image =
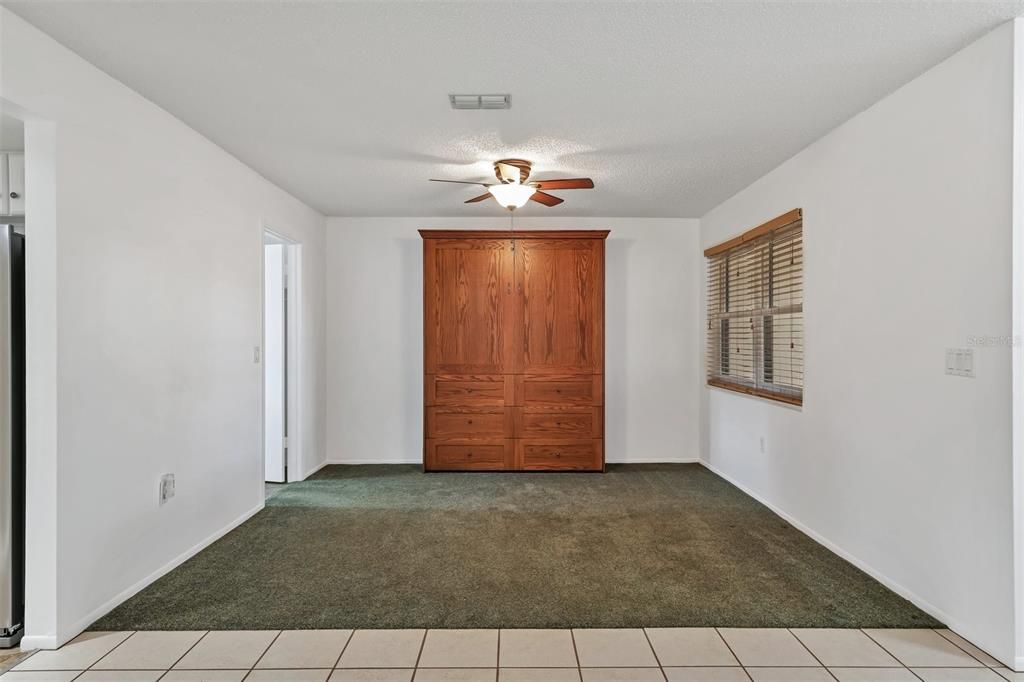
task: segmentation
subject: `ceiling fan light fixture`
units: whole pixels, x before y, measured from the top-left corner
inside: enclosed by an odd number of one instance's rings
[[[510,210],[513,210],[521,207],[527,203],[536,191],[533,187],[516,183],[511,183],[507,184],[500,184],[489,186],[488,191],[500,205]]]

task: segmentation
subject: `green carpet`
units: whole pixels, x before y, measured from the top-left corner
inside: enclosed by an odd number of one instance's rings
[[[699,465],[611,465],[607,474],[422,474],[417,466],[333,466],[275,493],[263,511],[93,624],[100,630],[213,629],[721,626],[752,627],[939,627],[939,623],[862,572],[802,534],[753,499]]]

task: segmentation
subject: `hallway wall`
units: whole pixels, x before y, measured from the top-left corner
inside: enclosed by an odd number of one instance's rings
[[[55,206],[40,205],[28,192],[27,249],[37,265],[55,266],[49,295],[56,338],[53,384],[35,388],[56,400],[49,431],[37,423],[28,434],[28,531],[34,542],[28,558],[27,645],[52,646],[66,641],[121,600],[262,506],[263,480],[259,418],[260,366],[254,363],[254,347],[259,345],[263,224],[305,243],[304,315],[310,326],[302,341],[306,410],[302,426],[310,470],[323,460],[323,345],[324,219],[164,111],[89,64],[8,11],[0,7],[0,42],[3,46],[0,96],[54,132],[52,150],[32,149],[33,133],[28,134],[29,175],[40,177],[51,163],[57,189]],[[158,480],[164,472],[177,475],[176,498],[158,506]],[[29,262],[29,296],[43,271]],[[34,339],[30,310],[29,345]],[[42,456],[49,442],[53,458]]]

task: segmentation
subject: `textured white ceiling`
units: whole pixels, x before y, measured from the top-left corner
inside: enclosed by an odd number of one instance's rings
[[[462,204],[476,189],[425,182],[430,177],[491,180],[490,162],[504,155],[534,160],[536,177],[590,176],[597,189],[558,192],[567,202],[553,209],[531,204],[522,211],[528,215],[698,217],[817,138],[990,29],[1022,12],[1022,2],[337,2],[74,2],[4,2],[16,13],[177,116],[281,186],[328,215],[454,216],[499,214],[496,203]],[[510,92],[510,111],[452,111],[446,98],[450,92]]]

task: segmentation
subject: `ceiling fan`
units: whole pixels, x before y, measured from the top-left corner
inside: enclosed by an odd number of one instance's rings
[[[511,211],[521,207],[531,200],[550,207],[561,204],[564,200],[541,190],[588,189],[595,187],[593,182],[590,178],[557,179],[529,181],[531,162],[519,159],[503,159],[495,162],[494,168],[498,183],[490,185],[480,182],[432,179],[430,181],[475,185],[485,187],[488,192],[470,199],[464,203],[476,203],[493,197],[500,205]]]

